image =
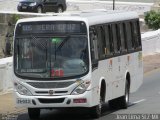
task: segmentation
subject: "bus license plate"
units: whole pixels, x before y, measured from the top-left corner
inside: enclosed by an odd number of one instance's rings
[[[17,104],[31,104],[31,100],[29,99],[17,99]]]

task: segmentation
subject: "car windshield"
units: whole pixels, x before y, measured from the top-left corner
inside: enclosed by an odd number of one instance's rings
[[[88,70],[89,63],[88,54],[88,45],[86,36],[82,35],[70,35],[72,36],[67,36],[59,37],[61,36],[47,37],[36,37],[34,36],[30,37],[16,38],[15,43],[15,72],[20,75],[25,77],[38,78],[57,78],[70,77],[85,74]]]
[[[41,1],[43,0],[21,0],[21,2],[36,2]]]

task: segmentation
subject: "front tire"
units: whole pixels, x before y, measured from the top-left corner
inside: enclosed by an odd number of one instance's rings
[[[38,119],[40,116],[40,109],[38,108],[28,108],[28,113],[29,117],[31,120]]]
[[[95,107],[90,108],[90,116],[93,118],[99,118],[101,116],[102,108],[103,100],[102,102],[102,97],[100,97],[100,101],[99,105],[93,106]]]

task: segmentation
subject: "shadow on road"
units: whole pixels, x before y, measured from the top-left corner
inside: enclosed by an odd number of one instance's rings
[[[41,115],[39,119],[40,120],[63,120],[61,119],[66,120],[64,119],[69,120],[93,120],[89,115],[89,111],[85,109],[77,109],[69,108],[71,109],[67,108],[69,109],[52,110],[41,110]],[[121,109],[117,108],[118,109],[110,109],[108,105],[109,104],[104,104],[102,110],[102,115],[100,119],[103,117],[108,116],[109,116],[115,112]],[[16,120],[29,120],[29,117],[27,113],[22,114],[18,115],[18,119]],[[130,103],[129,107],[136,105],[137,104]]]

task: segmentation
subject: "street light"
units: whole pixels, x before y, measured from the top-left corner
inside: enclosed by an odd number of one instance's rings
[[[115,10],[115,0],[113,0],[113,10]]]

